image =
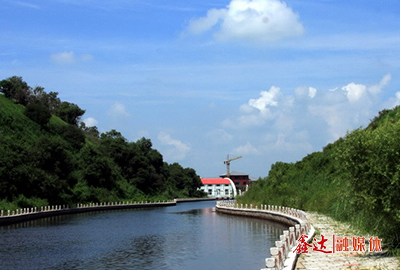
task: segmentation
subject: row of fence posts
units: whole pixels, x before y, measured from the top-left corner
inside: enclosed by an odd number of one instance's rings
[[[304,211],[296,209],[285,207],[269,205],[261,205],[260,207],[246,204],[238,204],[233,201],[221,201],[217,202],[217,206],[237,209],[251,211],[256,211],[275,212],[283,214],[292,216],[300,219],[300,224],[296,224],[295,226],[291,227],[287,230],[283,231],[283,235],[280,235],[279,241],[275,241],[275,246],[270,248],[271,257],[265,259],[266,268],[260,270],[276,270],[285,269],[283,268],[289,265],[285,265],[285,260],[289,258],[289,257],[294,258],[297,254],[293,253],[293,249],[297,246],[297,240],[303,235],[307,234],[311,229],[311,225],[308,220]]]
[[[24,208],[13,210],[1,210],[0,213],[0,217],[9,217],[19,215],[33,214],[35,213],[52,211],[70,209],[71,207],[67,205],[54,205],[50,206],[44,206],[39,208],[37,207],[28,208]],[[96,203],[82,204],[78,204],[77,203],[76,208],[86,208],[105,207],[109,206],[128,205],[146,204],[155,203],[166,203],[169,201],[160,201],[156,202],[142,201],[138,202],[134,201],[130,201],[128,202],[112,202]]]
[[[20,215],[31,214],[41,212],[58,210],[67,209],[69,208],[69,206],[63,205],[55,205],[51,206],[46,206],[40,207],[40,210],[38,207],[26,208],[17,209],[12,211],[10,210],[1,210],[0,213],[0,217],[4,217],[11,216]]]

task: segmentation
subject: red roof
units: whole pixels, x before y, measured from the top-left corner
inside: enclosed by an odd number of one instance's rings
[[[203,185],[221,184],[231,184],[231,181],[229,179],[217,178],[202,178],[201,180]]]

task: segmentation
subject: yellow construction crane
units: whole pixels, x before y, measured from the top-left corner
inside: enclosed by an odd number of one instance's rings
[[[224,165],[225,163],[227,167],[227,178],[230,178],[230,162],[237,159],[242,158],[242,156],[239,156],[231,159],[230,160],[229,155],[227,155],[227,160],[224,161]]]

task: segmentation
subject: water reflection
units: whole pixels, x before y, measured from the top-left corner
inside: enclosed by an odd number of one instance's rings
[[[173,207],[139,210],[123,210],[107,212],[100,212],[48,218],[0,228],[0,269],[6,270],[31,269],[54,269],[58,270],[75,269],[161,269],[165,270],[230,269],[246,270],[263,268],[270,247],[286,227],[263,220],[225,215],[213,212],[214,202],[181,203]]]

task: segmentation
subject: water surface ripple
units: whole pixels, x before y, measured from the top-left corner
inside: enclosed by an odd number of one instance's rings
[[[286,227],[279,224],[262,220],[219,214],[213,211],[214,201],[182,203],[172,207],[98,212],[61,216],[37,220],[8,226],[0,227],[0,269],[5,270],[46,270],[72,270],[76,269],[95,270],[110,270],[123,269],[148,270],[152,269],[171,270],[226,270],[257,270],[265,267],[264,263],[271,247]]]

